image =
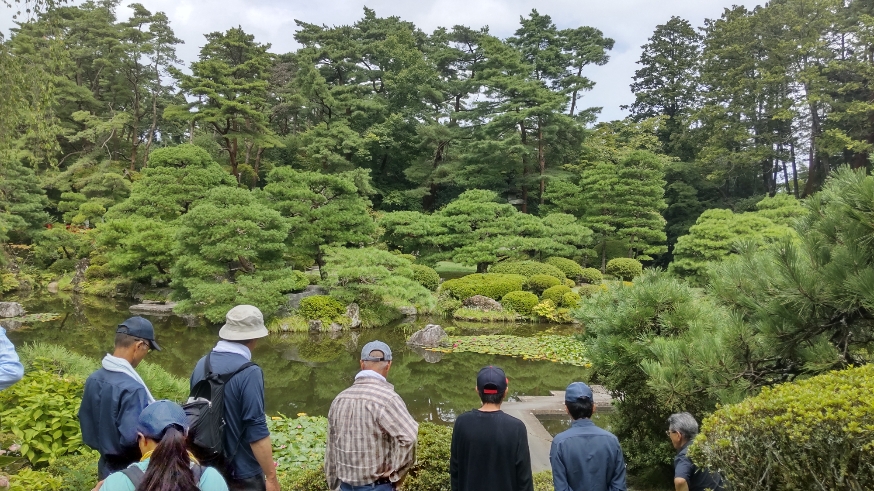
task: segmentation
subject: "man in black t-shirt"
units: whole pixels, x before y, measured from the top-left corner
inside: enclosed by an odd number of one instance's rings
[[[723,491],[721,476],[717,473],[696,467],[687,455],[688,448],[698,433],[698,423],[691,414],[685,412],[673,414],[668,418],[668,431],[666,432],[674,447],[678,452],[674,460],[674,485],[676,491]]]
[[[477,391],[482,402],[482,408],[464,413],[457,418],[453,430],[451,445],[450,467],[451,491],[534,491],[526,426],[519,420],[501,411],[500,407],[507,392],[508,382],[504,372],[500,368],[489,366],[480,370],[477,377]]]

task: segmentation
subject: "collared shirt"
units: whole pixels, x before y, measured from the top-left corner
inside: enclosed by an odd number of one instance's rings
[[[375,371],[371,370],[363,370],[356,374],[355,379],[357,380],[360,378],[372,378],[380,380],[384,382],[387,382],[386,378],[382,375]]]
[[[571,427],[554,438],[551,446],[550,457],[555,491],[626,491],[626,467],[623,454],[617,438],[611,433],[598,427],[588,418],[582,418],[574,421]]]
[[[332,403],[328,415],[328,431],[325,461],[325,473],[330,489],[338,490],[341,482],[355,486],[373,483],[389,472],[390,481],[397,482],[406,474],[415,461],[415,450],[417,439],[418,425],[409,413],[402,399],[395,393],[392,384],[376,378],[366,376],[357,378],[352,386],[339,394]]]
[[[213,350],[214,352],[229,353],[235,353],[244,357],[247,361],[251,361],[252,357],[250,349],[246,346],[241,344],[223,340],[219,340]]]
[[[674,460],[675,478],[683,478],[687,483],[690,491],[703,491],[707,490],[722,491],[722,487],[721,476],[717,473],[713,473],[695,466],[687,455],[687,450],[692,441],[690,440],[678,452]]]
[[[3,390],[11,386],[23,378],[24,369],[15,350],[14,346],[6,336],[6,332],[4,328],[0,327],[0,390]]]

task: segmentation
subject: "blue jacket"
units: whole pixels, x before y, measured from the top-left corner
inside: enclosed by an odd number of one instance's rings
[[[148,404],[147,394],[143,386],[125,374],[106,370],[101,368],[90,375],[86,381],[81,405],[78,414],[84,444],[100,452],[99,474],[104,478],[113,471],[122,469],[140,460],[140,452],[137,443],[137,423],[140,413]]]
[[[555,491],[626,491],[626,467],[623,454],[617,438],[611,433],[598,427],[588,417],[573,421],[572,427],[556,436],[552,443],[550,454]]]
[[[19,358],[11,341],[6,337],[4,328],[0,327],[0,390],[4,390],[23,378],[24,372],[23,366],[20,362]]]

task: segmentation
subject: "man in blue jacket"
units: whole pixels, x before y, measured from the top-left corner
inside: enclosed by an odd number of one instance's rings
[[[153,325],[146,319],[141,317],[132,317],[117,326],[114,353],[105,357],[102,362],[102,367],[90,375],[86,381],[81,405],[78,414],[84,443],[100,453],[98,464],[98,480],[103,480],[111,473],[124,469],[132,463],[139,461],[141,456],[137,441],[137,422],[142,409],[155,400],[135,369],[151,349],[161,350],[155,341]]]
[[[552,443],[550,454],[555,491],[626,491],[626,467],[623,454],[617,438],[611,433],[596,426],[591,420],[595,407],[592,391],[584,382],[573,382],[567,388],[565,394],[565,403],[566,409],[573,419],[572,427],[556,436]]]

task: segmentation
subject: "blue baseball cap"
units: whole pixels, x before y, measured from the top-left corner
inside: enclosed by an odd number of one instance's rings
[[[183,433],[187,433],[189,428],[188,420],[182,407],[174,402],[167,400],[158,400],[148,405],[140,414],[137,425],[137,431],[147,437],[153,440],[160,441],[169,426],[176,426],[178,430]]]
[[[503,394],[507,389],[509,383],[504,371],[500,368],[492,366],[481,368],[477,375],[477,390],[485,394]]]
[[[370,342],[369,342],[362,348],[360,361],[392,361],[392,353],[390,347],[382,341],[375,340]],[[377,357],[371,356],[371,352],[378,351],[383,353],[383,357]]]
[[[157,351],[161,351],[161,349],[155,341],[154,329],[152,323],[148,320],[139,316],[134,316],[124,321],[117,326],[116,334],[117,333],[125,334],[143,339],[148,341],[151,348]]]
[[[590,387],[586,384],[582,382],[574,382],[569,384],[565,392],[565,402],[579,402],[582,400],[587,399],[593,402],[593,393]]]

